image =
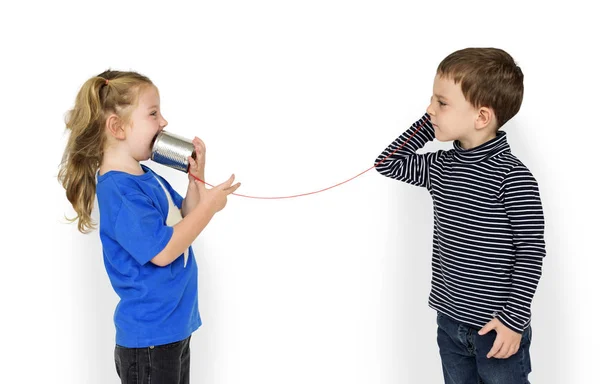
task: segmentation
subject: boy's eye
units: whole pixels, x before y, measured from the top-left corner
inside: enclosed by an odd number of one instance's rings
[[[155,111],[151,112],[152,117],[153,116],[156,116],[157,112],[158,111]]]
[[[447,104],[441,101],[438,101],[438,102],[440,106],[444,106],[447,105]]]

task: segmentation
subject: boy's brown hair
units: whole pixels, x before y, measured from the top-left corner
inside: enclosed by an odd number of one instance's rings
[[[492,108],[496,116],[499,128],[518,113],[522,102],[524,89],[523,82],[523,74],[520,68],[509,54],[503,50],[495,48],[467,48],[451,53],[438,66],[437,72],[440,77],[453,79],[455,83],[460,83],[464,98],[475,107],[487,107]]]

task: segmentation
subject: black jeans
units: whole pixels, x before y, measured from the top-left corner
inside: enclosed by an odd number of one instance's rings
[[[128,348],[116,345],[114,355],[115,359],[116,369],[122,384],[189,384],[190,368],[190,350],[189,345],[191,336],[181,341],[162,345],[152,346],[144,348]]]

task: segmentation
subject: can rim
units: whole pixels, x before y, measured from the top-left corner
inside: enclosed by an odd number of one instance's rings
[[[161,130],[156,136],[153,143],[151,151],[151,160],[154,160],[155,155],[156,151],[157,147],[156,149],[157,144],[164,133],[164,130]]]

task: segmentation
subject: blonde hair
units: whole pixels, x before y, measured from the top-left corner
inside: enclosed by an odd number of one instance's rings
[[[144,88],[153,84],[147,77],[135,72],[126,72],[109,70],[87,80],[82,86],[76,97],[74,106],[67,114],[65,120],[66,128],[70,133],[59,168],[58,180],[65,189],[67,198],[72,205],[76,213],[76,217],[67,220],[73,222],[78,220],[78,230],[83,233],[88,233],[96,227],[91,217],[94,204],[96,189],[96,174],[102,161],[106,139],[105,128],[106,120],[111,114],[115,114],[126,124],[129,119],[133,108],[137,104],[140,91]]]
[[[522,102],[524,90],[523,80],[524,76],[520,68],[509,54],[503,50],[495,48],[467,48],[451,53],[438,66],[437,72],[440,76],[452,79],[456,84],[460,83],[463,94],[468,102],[475,107],[489,107],[493,109],[496,116],[499,128],[518,113]]]

